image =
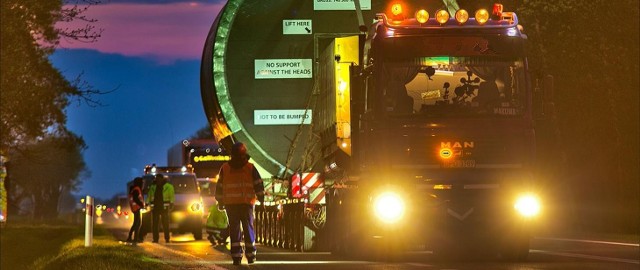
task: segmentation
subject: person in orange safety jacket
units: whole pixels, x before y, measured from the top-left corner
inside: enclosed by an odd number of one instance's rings
[[[244,253],[249,264],[254,263],[256,258],[255,236],[254,225],[254,206],[257,199],[264,207],[264,189],[263,182],[257,170],[253,164],[249,162],[249,156],[246,148],[243,143],[235,143],[231,150],[231,160],[222,166],[219,173],[219,179],[216,186],[216,192],[215,197],[219,204],[219,209],[226,209],[228,215],[229,221],[231,248],[230,252],[234,265],[239,265],[243,257],[243,249],[241,241],[244,235]],[[242,223],[242,231],[240,226]]]

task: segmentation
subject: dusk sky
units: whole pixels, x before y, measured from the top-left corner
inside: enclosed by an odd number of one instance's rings
[[[200,61],[207,34],[216,16],[226,1],[123,1],[111,0],[106,3],[91,7],[86,16],[99,20],[96,26],[105,30],[97,43],[80,43],[61,40],[61,46],[50,58],[55,66],[59,68],[67,78],[72,79],[82,73],[84,79],[96,88],[105,91],[116,89],[113,93],[94,97],[106,105],[101,107],[94,107],[75,101],[67,108],[68,128],[84,138],[88,146],[84,153],[85,160],[91,173],[90,178],[84,179],[78,195],[91,195],[106,199],[117,193],[125,193],[127,181],[142,174],[143,166],[152,163],[166,166],[166,154],[169,147],[192,135],[199,129],[208,126],[200,97]]]

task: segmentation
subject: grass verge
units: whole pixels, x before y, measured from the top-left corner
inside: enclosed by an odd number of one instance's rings
[[[4,227],[0,233],[1,269],[67,269],[71,270],[90,269],[94,270],[109,269],[152,269],[157,270],[172,269],[158,260],[145,255],[142,250],[131,246],[122,245],[117,241],[105,229],[95,227],[93,246],[88,248],[84,248],[84,228],[64,226],[30,225]]]

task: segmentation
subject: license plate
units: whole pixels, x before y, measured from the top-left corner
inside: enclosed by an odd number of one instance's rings
[[[442,166],[444,168],[475,168],[476,164],[475,160],[451,160],[453,161],[448,161],[443,163]]]

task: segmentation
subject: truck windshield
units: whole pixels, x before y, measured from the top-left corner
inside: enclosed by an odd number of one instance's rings
[[[195,177],[192,175],[173,175],[169,176],[170,180],[168,181],[174,186],[175,194],[187,194],[198,193],[198,191]]]
[[[378,77],[383,83],[380,90],[384,99],[384,108],[389,116],[410,117],[461,117],[478,116],[507,117],[520,116],[525,112],[526,97],[525,93],[526,87],[524,62],[521,58],[500,56],[472,56],[468,57],[428,56],[394,61],[386,60],[383,64]]]

